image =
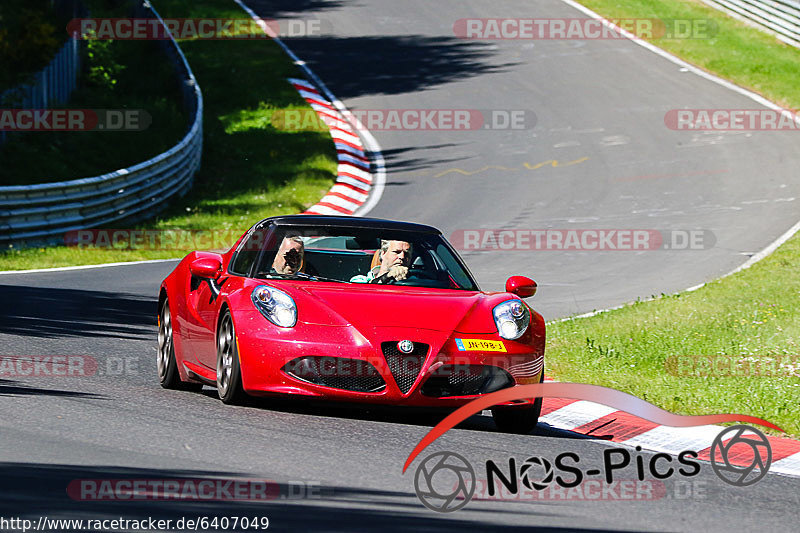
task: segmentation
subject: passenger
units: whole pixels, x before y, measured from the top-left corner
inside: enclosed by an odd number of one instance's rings
[[[355,275],[350,281],[356,283],[386,283],[392,280],[397,281],[406,279],[411,259],[411,247],[410,243],[404,241],[390,240],[382,240],[379,258],[380,264],[371,269],[366,275]]]
[[[286,236],[282,241],[273,263],[272,270],[275,273],[287,275],[293,275],[300,271],[303,265],[304,253],[304,245],[301,236]]]

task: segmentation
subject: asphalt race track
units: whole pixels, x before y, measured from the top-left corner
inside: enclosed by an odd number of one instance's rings
[[[320,37],[285,40],[352,109],[430,108],[532,110],[539,120],[533,130],[374,132],[389,163],[386,193],[370,215],[430,223],[449,233],[466,228],[542,229],[606,228],[703,229],[715,232],[717,246],[703,251],[605,252],[466,252],[465,257],[484,288],[498,289],[510,274],[530,274],[542,287],[532,303],[549,319],[688,287],[729,271],[775,239],[800,218],[797,158],[790,133],[710,134],[670,131],[663,125],[665,111],[675,108],[757,108],[753,101],[679,68],[629,41],[466,41],[453,37],[452,23],[462,17],[576,18],[580,13],[558,0],[523,2],[346,0],[249,2],[262,18],[320,18],[333,32]],[[705,462],[697,476],[665,479],[659,497],[617,500],[610,496],[588,501],[475,501],[447,515],[425,509],[414,493],[414,469],[430,452],[447,450],[464,455],[484,477],[483,464],[490,459],[500,465],[537,455],[553,460],[561,452],[575,452],[587,466],[600,466],[607,443],[562,432],[541,424],[532,436],[497,434],[489,417],[477,416],[438,440],[402,475],[402,464],[436,419],[407,411],[261,400],[244,407],[224,406],[209,387],[201,393],[167,391],[158,386],[155,367],[157,287],[175,261],[92,269],[0,275],[0,354],[7,356],[73,356],[86,368],[85,376],[0,378],[0,516],[67,518],[189,518],[220,516],[269,517],[269,529],[284,531],[519,531],[538,527],[545,531],[772,531],[797,529],[800,481],[772,474],[748,488],[726,485]],[[167,480],[208,477],[275,480],[281,491],[273,503],[238,501],[87,501],[68,491],[71,481],[85,479]],[[633,480],[638,475],[633,465],[617,472],[618,480]],[[554,158],[562,165],[527,169]]]
[[[373,131],[387,161],[388,182],[382,199],[369,215],[418,221],[439,227],[448,235],[458,229],[603,229],[710,230],[716,235],[716,246],[707,250],[629,252],[607,251],[472,252],[463,254],[484,288],[498,290],[510,274],[527,274],[542,285],[536,301],[547,319],[604,308],[644,297],[681,290],[728,273],[800,220],[797,142],[793,132],[694,132],[669,130],[663,122],[666,111],[679,108],[752,109],[761,107],[750,99],[697,76],[627,40],[474,41],[455,37],[452,24],[462,17],[508,17],[567,18],[585,15],[560,1],[414,1],[372,0],[357,2],[249,2],[263,18],[313,18],[334,29],[332,36],[283,39],[352,110],[427,109],[530,110],[538,117],[534,130],[422,131]],[[561,165],[528,169],[555,159]]]

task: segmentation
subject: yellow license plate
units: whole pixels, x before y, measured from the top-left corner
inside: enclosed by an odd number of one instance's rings
[[[455,341],[459,351],[483,351],[506,352],[507,351],[502,341],[498,341],[479,339],[460,339],[456,338]]]

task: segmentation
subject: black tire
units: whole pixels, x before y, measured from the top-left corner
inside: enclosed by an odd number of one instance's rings
[[[163,388],[168,389],[198,391],[202,390],[202,384],[193,382],[185,382],[181,380],[177,366],[174,349],[174,338],[171,315],[168,299],[166,297],[159,310],[158,331],[157,370],[160,383]]]
[[[496,407],[491,409],[492,415],[498,430],[505,433],[520,434],[528,434],[536,428],[541,413],[542,403],[542,398],[536,398],[532,406],[524,407]],[[540,383],[544,382],[544,370],[542,370]]]
[[[220,322],[217,334],[217,386],[219,398],[226,404],[243,404],[247,398],[242,386],[241,372],[238,349],[234,327],[230,311],[226,310]]]
[[[524,407],[496,407],[491,409],[493,419],[499,431],[504,433],[521,434],[528,434],[536,428],[541,411],[542,405],[542,398],[537,398],[532,406]]]

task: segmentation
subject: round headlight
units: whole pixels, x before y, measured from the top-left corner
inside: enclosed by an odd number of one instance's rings
[[[500,336],[507,339],[511,339],[515,338],[518,332],[518,327],[516,323],[512,321],[508,320],[503,320],[500,324],[499,328],[498,328]]]
[[[524,307],[521,302],[513,301],[509,307],[511,315],[516,319],[521,318],[525,311]]]
[[[522,336],[528,328],[530,320],[530,316],[527,307],[519,300],[508,300],[494,307],[493,312],[493,316],[498,330],[498,334],[503,338],[510,340],[514,340]]]
[[[297,308],[292,298],[284,292],[278,289],[264,285],[254,288],[251,298],[255,306],[264,317],[277,326],[289,328],[295,326],[297,319]]]

